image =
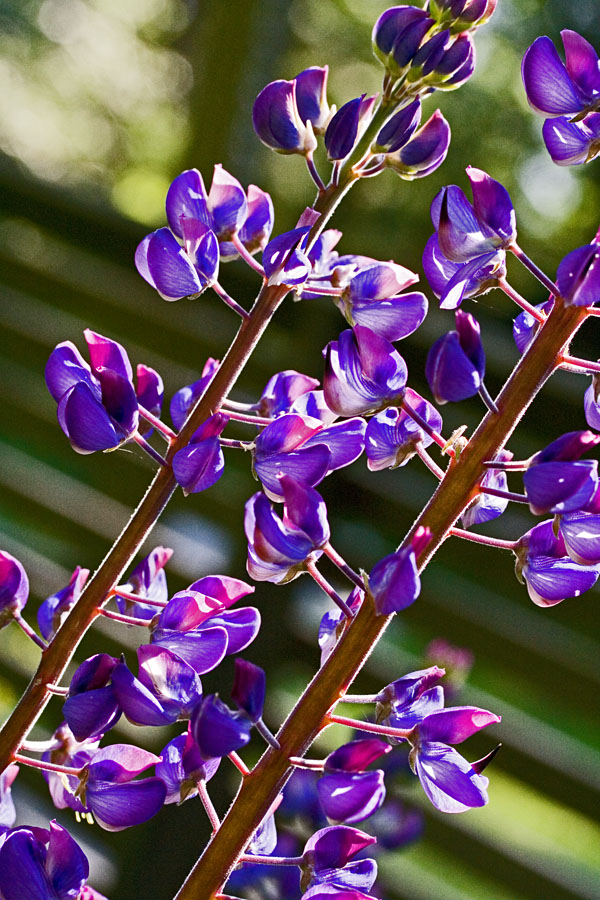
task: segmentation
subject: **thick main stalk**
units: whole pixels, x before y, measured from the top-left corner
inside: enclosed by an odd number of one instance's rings
[[[389,623],[389,617],[377,616],[371,603],[365,602],[333,652],[303,693],[277,736],[281,750],[268,749],[250,775],[246,776],[219,830],[207,847],[177,895],[176,900],[210,900],[220,891],[251,837],[273,803],[292,771],[288,759],[303,755],[326,722],[327,715],[354,680]],[[486,469],[482,463],[493,458],[504,447],[530,403],[557,366],[571,339],[587,316],[586,309],[565,306],[558,300],[547,321],[513,371],[497,400],[498,413],[488,413],[459,457],[451,465],[430,501],[414,524],[407,539],[422,525],[431,529],[432,539],[419,558],[419,566],[423,569],[448,535],[449,531],[477,493],[479,483]]]

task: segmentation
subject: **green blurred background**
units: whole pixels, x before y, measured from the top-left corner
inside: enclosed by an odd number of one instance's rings
[[[71,452],[42,379],[45,362],[55,343],[69,338],[81,347],[86,326],[125,343],[133,362],[145,361],[163,373],[167,395],[198,378],[206,357],[223,355],[236,327],[233,315],[210,293],[191,303],[166,304],[138,277],[132,262],[136,244],[148,230],[164,224],[163,197],[172,178],[186,167],[199,167],[208,183],[216,161],[240,178],[272,192],[278,232],[290,228],[314,194],[302,161],[270,153],[253,135],[250,110],[254,95],[271,79],[292,77],[306,66],[330,64],[329,100],[339,105],[360,93],[377,91],[381,73],[369,50],[372,24],[387,4],[374,0],[227,0],[5,0],[0,6],[0,290],[3,339],[0,354],[0,545],[23,561],[31,578],[30,620],[41,600],[65,584],[76,563],[95,569],[145,488],[153,469],[135,450],[81,457]],[[421,599],[394,622],[355,687],[369,692],[423,663],[429,641],[440,636],[474,653],[474,668],[460,699],[502,713],[503,724],[470,740],[465,755],[475,760],[502,739],[503,749],[492,767],[489,807],[457,816],[441,816],[426,805],[417,783],[404,781],[392,790],[426,811],[426,832],[422,842],[386,857],[389,900],[569,900],[600,897],[598,654],[597,590],[546,611],[533,606],[513,575],[511,556],[455,541],[446,543],[426,572]],[[478,64],[474,77],[462,90],[427,101],[427,116],[439,105],[451,123],[453,138],[447,161],[435,175],[409,185],[390,173],[355,187],[332,223],[345,232],[339,249],[397,261],[420,272],[421,251],[430,232],[429,203],[443,183],[466,185],[465,165],[481,166],[507,186],[517,209],[521,244],[550,275],[565,252],[591,239],[600,218],[599,162],[580,170],[553,167],[541,143],[541,120],[528,110],[520,79],[520,59],[534,37],[574,27],[599,47],[598,0],[500,0],[493,21],[477,34]],[[92,883],[114,900],[169,900],[208,837],[203,810],[193,800],[179,809],[170,806],[148,824],[115,836],[58,815],[92,855]],[[433,488],[433,478],[415,461],[404,469],[369,474],[363,460],[324,483],[335,545],[355,567],[366,568],[394,549]],[[243,502],[256,489],[245,455],[231,453],[225,477],[206,494],[172,500],[146,549],[160,542],[176,549],[168,571],[173,592],[210,571],[244,576]],[[259,584],[255,596],[265,624],[248,657],[268,669],[268,721],[276,727],[317,665],[316,629],[325,604],[305,577],[284,588]],[[256,399],[272,372],[291,367],[321,377],[321,349],[344,325],[328,300],[285,305],[238,384],[236,399]],[[534,404],[510,447],[525,457],[563,431],[585,427],[581,403],[586,377],[559,375]],[[514,310],[498,291],[465,307],[479,316],[488,357],[488,387],[495,393],[517,357],[509,330]],[[0,635],[0,707],[7,714],[35,666],[37,653],[15,627]],[[429,395],[422,373],[431,340],[452,327],[452,316],[435,309],[421,329],[402,345],[413,387]],[[22,823],[45,824],[54,814],[40,777],[24,770],[14,788]],[[86,636],[77,660],[100,650],[133,658],[138,634],[103,622]],[[239,262],[223,268],[222,283],[247,306],[257,290],[256,278]],[[121,722],[114,739],[139,742],[158,751],[173,732],[140,730]],[[443,410],[446,430],[477,422],[483,411],[477,399]],[[519,508],[484,529],[499,536],[517,537],[534,522]],[[511,264],[509,280],[534,303],[546,298],[528,274]],[[224,812],[236,779],[226,770],[215,779],[215,804]],[[229,663],[204,679],[207,689],[229,694],[233,666]],[[35,735],[48,735],[61,721],[59,700],[51,703]],[[577,341],[576,353],[599,356],[593,323]],[[321,744],[325,750],[345,736],[330,730]]]

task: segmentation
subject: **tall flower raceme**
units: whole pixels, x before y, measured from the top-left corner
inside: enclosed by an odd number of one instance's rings
[[[198,794],[216,835],[181,897],[219,895],[231,865],[265,866],[274,850],[273,816],[287,769],[312,763],[298,756],[325,725],[342,719],[333,710],[391,615],[418,600],[421,568],[445,536],[492,543],[495,539],[453,527],[460,515],[469,529],[492,517],[511,499],[505,476],[517,467],[504,444],[542,378],[527,353],[513,378],[522,394],[508,386],[503,409],[488,408],[497,437],[466,445],[444,440],[436,407],[407,388],[407,366],[391,342],[407,336],[423,322],[427,302],[420,292],[406,293],[416,278],[399,264],[335,252],[336,233],[325,230],[330,211],[353,182],[391,168],[407,179],[426,175],[444,160],[450,132],[439,112],[420,125],[427,94],[457,87],[471,76],[474,64],[473,33],[494,12],[494,0],[432,0],[424,6],[396,6],[382,14],[374,29],[375,51],[386,69],[380,98],[362,93],[335,110],[326,97],[326,68],[313,68],[264,88],[255,106],[255,129],[272,150],[303,154],[319,194],[292,230],[270,239],[273,216],[270,200],[257,188],[245,189],[219,166],[208,193],[195,169],[182,173],[169,190],[166,227],[147,237],[137,250],[140,274],[167,299],[196,295],[211,286],[245,319],[222,368],[211,359],[198,380],[177,393],[170,409],[179,437],[160,422],[161,379],[143,366],[134,390],[131,368],[120,345],[89,332],[91,365],[65,344],[51,356],[49,383],[59,405],[59,420],[76,450],[112,449],[154,427],[170,444],[162,471],[116,549],[78,600],[74,584],[48,602],[41,619],[52,621],[40,679],[29,690],[62,692],[59,667],[46,662],[78,640],[83,618],[70,613],[71,602],[89,612],[85,627],[113,598],[120,610],[111,616],[150,635],[139,647],[137,674],[123,660],[98,652],[75,671],[64,708],[73,737],[55,735],[44,763],[53,778],[64,776],[60,802],[114,830],[142,821],[162,806]],[[248,768],[240,756],[261,721],[266,684],[263,670],[245,660],[237,662],[232,708],[215,693],[204,693],[202,681],[226,655],[241,652],[255,638],[261,617],[253,607],[229,609],[252,589],[228,576],[209,576],[167,600],[164,582],[165,551],[158,548],[120,585],[121,570],[153,523],[177,477],[188,493],[203,489],[222,466],[221,447],[240,443],[220,436],[229,416],[258,429],[252,441],[254,466],[270,495],[285,502],[280,514],[262,492],[248,501],[246,519],[251,577],[282,583],[307,570],[340,608],[324,617],[319,634],[324,665],[263,759],[222,826],[205,785],[224,756],[246,777]],[[352,724],[375,735],[334,751],[322,764],[321,792],[332,818],[360,821],[383,800],[382,777],[367,767],[382,750],[381,735],[404,746],[427,795],[439,810],[455,813],[487,803],[486,758],[469,764],[453,746],[499,719],[494,713],[468,706],[445,708],[437,668],[400,679],[375,697],[377,722]],[[444,189],[432,205],[436,234],[428,249],[432,286],[448,309],[498,284],[504,291],[507,250],[523,260],[556,299],[552,309],[521,304],[534,323],[524,323],[519,337],[547,348],[547,367],[577,365],[564,351],[574,328],[597,301],[597,241],[567,255],[553,284],[517,247],[514,209],[505,189],[481,170],[469,169],[473,203],[455,185]],[[326,473],[358,458],[366,430],[362,415],[373,415],[367,436],[370,469],[400,465],[434,442],[452,457],[446,473],[428,461],[441,486],[401,548],[374,564],[368,576],[356,573],[332,548],[324,499],[313,488]],[[598,578],[597,475],[594,464],[546,447],[525,469],[526,491],[534,512],[551,511],[558,520],[541,524],[516,541],[496,541],[495,546],[513,550],[534,599],[546,606],[585,590]],[[327,346],[323,392],[311,377],[288,370],[275,376],[255,405],[230,400],[228,394],[260,331],[289,288],[301,296],[331,295],[352,327]],[[359,900],[374,894],[375,864],[354,857],[373,840],[347,825],[320,830],[294,859],[274,858],[272,863],[300,867],[302,897]],[[99,739],[124,712],[129,721],[151,726],[189,721],[158,757],[141,748],[118,744],[99,749]],[[263,280],[254,311],[247,314],[217,283],[220,260],[242,258]],[[476,376],[482,378],[483,354],[473,317],[458,311],[458,343]],[[3,607],[9,619],[19,616],[28,592],[17,561],[8,566]],[[327,583],[315,565],[326,556],[353,587],[347,600]],[[64,899],[45,861],[52,853],[36,848],[44,900]],[[434,391],[441,400],[458,367],[435,365]],[[313,154],[322,136],[332,170],[327,186],[317,170]],[[30,763],[35,743],[23,741],[23,727],[13,753],[20,764]],[[566,67],[570,79],[585,76],[591,55],[579,45],[582,58]],[[549,337],[560,311],[569,322],[555,352]],[[79,879],[69,891],[80,900],[90,895]],[[468,482],[461,450],[468,445],[472,471]],[[158,774],[137,781],[135,777],[155,763]],[[569,465],[556,479],[545,466]]]

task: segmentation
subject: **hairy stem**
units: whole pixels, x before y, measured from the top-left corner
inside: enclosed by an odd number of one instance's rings
[[[367,599],[324,664],[301,696],[277,735],[282,750],[268,749],[241,786],[219,830],[206,848],[177,895],[177,900],[208,900],[218,894],[254,832],[279,794],[291,772],[290,758],[302,756],[322,729],[330,723],[329,715],[337,702],[341,700],[385,630],[392,617],[377,616],[372,603]],[[414,524],[404,543],[422,526],[430,528],[433,536],[418,558],[422,570],[449,534],[456,521],[479,491],[479,483],[485,471],[484,462],[494,458],[504,447],[530,403],[556,368],[562,354],[567,352],[570,340],[587,316],[587,309],[566,306],[558,299],[552,312],[513,371],[497,399],[498,413],[486,415],[458,459],[453,461],[433,496]]]

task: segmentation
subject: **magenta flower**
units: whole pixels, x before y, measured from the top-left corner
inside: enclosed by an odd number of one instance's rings
[[[68,341],[58,345],[49,357],[45,372],[48,389],[58,404],[57,412],[59,424],[76,452],[85,454],[100,450],[114,449],[132,438],[138,427],[138,401],[132,380],[132,368],[126,352],[120,344],[87,329],[83,333],[88,345],[91,367],[85,361],[75,346]],[[146,385],[142,379],[142,389]]]

